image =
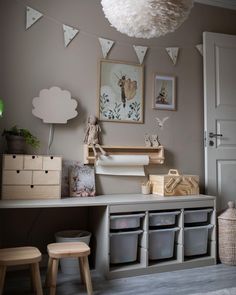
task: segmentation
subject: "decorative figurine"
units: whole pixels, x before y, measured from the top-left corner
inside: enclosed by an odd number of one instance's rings
[[[151,143],[149,134],[146,133],[144,137],[145,145],[147,147],[151,147],[152,143]]]
[[[98,147],[102,154],[105,156],[107,155],[106,151],[100,146],[99,141],[99,132],[101,132],[101,128],[98,124],[97,122],[97,118],[93,115],[90,115],[88,119],[88,124],[85,135],[84,139],[84,143],[92,146],[93,151],[96,159],[98,158],[98,153],[97,155],[96,147]]]
[[[156,135],[151,135],[152,146],[155,147],[161,146],[160,145],[160,141],[159,143],[158,135],[154,134]]]
[[[169,117],[165,117],[162,119],[161,119],[157,117],[154,119],[156,119],[158,123],[158,128],[159,126],[162,130],[163,129],[165,121],[166,121],[170,118]]]

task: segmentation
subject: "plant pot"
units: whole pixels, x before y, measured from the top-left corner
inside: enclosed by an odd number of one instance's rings
[[[7,153],[14,154],[25,154],[26,150],[26,145],[25,138],[23,136],[11,135],[6,135],[7,147]]]

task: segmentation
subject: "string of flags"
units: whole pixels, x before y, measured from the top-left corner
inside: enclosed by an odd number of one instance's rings
[[[179,48],[177,47],[170,47],[166,48],[166,50],[168,54],[174,65],[177,63],[178,56],[179,52]]]
[[[36,10],[32,8],[27,6],[26,9],[26,29],[28,29],[29,28],[41,18],[43,17],[43,14]]]
[[[31,7],[27,6],[26,9],[26,30],[27,30],[44,16],[42,13],[36,10]],[[63,33],[64,37],[64,46],[66,47],[69,45],[79,32],[79,29],[70,26],[65,24],[62,24]],[[115,41],[99,37],[98,39],[101,47],[103,58],[107,58],[108,55],[111,49],[114,45]],[[142,64],[146,55],[148,48],[147,46],[141,46],[133,45],[134,50],[136,54],[140,64]],[[176,64],[178,60],[179,52],[180,48],[178,47],[167,47],[165,49],[173,64],[176,65]],[[195,47],[202,56],[203,54],[203,44],[197,44]]]
[[[147,51],[148,47],[144,46],[139,46],[133,45],[133,47],[137,55],[138,59],[140,63],[141,64],[142,64]]]
[[[64,40],[65,47],[67,47],[69,44],[75,37],[78,33],[79,31],[78,29],[71,27],[67,25],[63,24]]]
[[[101,38],[99,38],[99,40],[101,47],[104,59],[105,58],[106,58],[114,43],[114,41],[112,40]]]
[[[196,48],[203,57],[203,44],[198,44],[195,46]]]

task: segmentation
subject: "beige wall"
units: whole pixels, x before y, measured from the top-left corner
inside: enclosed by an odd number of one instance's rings
[[[132,48],[132,44],[150,46],[145,61],[145,124],[102,123],[104,144],[125,145],[142,145],[145,132],[158,133],[161,142],[166,149],[166,161],[163,166],[149,167],[148,172],[160,173],[165,172],[170,168],[177,168],[186,173],[200,174],[202,186],[204,181],[203,132],[203,91],[202,58],[194,46],[202,41],[202,31],[209,31],[232,34],[236,34],[236,11],[232,11],[198,4],[195,5],[188,20],[174,33],[157,39],[143,40],[129,38],[110,27],[102,12],[99,0],[75,0],[71,1],[59,0],[47,0],[22,1],[51,17],[69,25],[79,27],[81,31],[68,48],[64,49],[62,29],[58,24],[46,18],[42,19],[26,32],[24,28],[25,18],[24,6],[20,5],[21,1],[11,0],[0,0],[0,97],[5,98],[6,112],[0,122],[0,130],[16,125],[29,129],[40,138],[42,144],[38,153],[45,153],[50,128],[37,118],[32,116],[32,98],[38,95],[41,89],[56,86],[69,90],[79,103],[79,116],[66,125],[56,126],[52,152],[68,159],[82,160],[83,139],[87,115],[96,113],[97,89],[97,62],[102,56],[100,46],[97,37],[103,37],[117,41],[110,54],[109,59],[137,62],[137,58]],[[74,228],[87,229],[88,212],[86,208],[66,209],[3,210],[0,216],[0,246],[35,244],[45,251],[45,245],[53,239],[53,234],[58,230]],[[173,112],[152,110],[151,106],[153,89],[153,72],[170,74],[177,76],[177,111]],[[142,179],[134,177],[120,177],[105,176],[97,178],[97,193],[139,192]],[[178,64],[173,66],[163,48],[176,45],[181,48]],[[170,117],[163,131],[157,128],[155,117]],[[0,149],[4,150],[4,144],[1,138]]]
[[[109,56],[110,59],[137,62],[137,58],[131,45],[145,45],[150,48],[145,59],[145,109],[144,124],[133,124],[105,122],[101,124],[103,131],[103,144],[119,145],[142,145],[145,132],[158,134],[161,142],[166,149],[166,163],[161,167],[149,167],[148,172],[159,173],[165,172],[170,168],[177,168],[184,173],[200,174],[202,186],[204,181],[203,134],[203,91],[202,58],[194,46],[202,41],[202,31],[211,31],[223,33],[236,34],[236,11],[232,11],[199,4],[195,5],[187,21],[175,32],[160,38],[148,40],[133,39],[119,33],[109,25],[103,14],[99,0],[83,0],[71,1],[55,0],[47,1],[35,0],[34,3],[22,2],[28,4],[49,16],[63,23],[78,27],[82,30],[68,48],[64,49],[62,28],[56,23],[47,18],[43,18],[29,30],[24,29],[25,18],[24,6],[20,5],[21,1],[10,0],[0,0],[0,16],[1,24],[0,59],[1,63],[0,72],[0,95],[6,100],[6,110],[3,118],[0,122],[2,130],[16,124],[29,129],[41,139],[41,148],[37,153],[45,153],[50,127],[32,115],[32,98],[38,95],[41,89],[56,86],[69,90],[79,103],[79,116],[71,121],[66,125],[56,125],[55,130],[55,136],[52,148],[52,153],[61,155],[67,159],[82,160],[84,130],[87,116],[96,112],[97,90],[97,62],[102,56],[100,46],[97,37],[103,37],[117,41]],[[177,112],[152,110],[153,77],[154,72],[171,74],[177,76]],[[139,192],[141,179],[133,177],[121,177],[103,176],[97,178],[97,193]],[[163,48],[176,45],[181,48],[178,64],[174,67]],[[157,128],[155,116],[161,117],[170,116],[163,131]],[[1,138],[1,149],[4,146]]]

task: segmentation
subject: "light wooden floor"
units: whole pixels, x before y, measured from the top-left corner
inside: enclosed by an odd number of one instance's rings
[[[227,288],[236,287],[236,265],[235,267],[218,264],[219,265],[188,270],[177,271],[151,275],[142,276],[106,281],[101,278],[94,272],[92,272],[93,286],[95,295],[149,295],[188,295],[196,293],[200,293],[204,294],[207,292]],[[7,273],[6,286],[4,294],[8,295],[25,294],[32,294],[28,291],[30,285],[26,271],[19,271]],[[57,295],[82,295],[86,294],[85,289],[80,283],[80,279],[74,275],[64,275],[59,272],[58,277],[58,282]],[[42,281],[44,278],[44,272],[42,272]]]

